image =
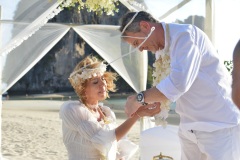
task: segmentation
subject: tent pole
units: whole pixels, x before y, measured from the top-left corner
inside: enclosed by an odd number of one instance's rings
[[[2,46],[2,42],[1,44],[2,40],[1,37],[2,39],[1,26],[0,24],[0,49]],[[0,20],[2,20],[1,17],[2,19],[1,14],[2,16],[1,4],[0,6]]]
[[[0,160],[4,159],[2,157],[2,146],[1,148],[2,144],[2,131],[1,133],[2,129],[2,117],[1,119],[2,115],[2,102],[3,104],[2,99],[2,64],[0,64],[0,92],[1,92],[0,96],[1,94],[0,99],[0,130],[1,128],[0,133]],[[4,61],[2,60],[3,58],[1,54],[0,57],[0,62]]]
[[[215,29],[215,0],[207,0],[205,1],[206,3],[206,16],[204,32],[206,33],[213,44],[215,47],[215,31],[214,33]]]
[[[1,94],[0,99],[0,130],[1,128],[0,133],[0,160],[1,160],[3,159],[2,154],[2,117],[1,119],[2,115],[2,70],[3,64],[1,62],[3,62],[2,59],[3,61],[2,57],[3,58],[1,54],[0,56],[0,94],[1,92],[0,96]],[[0,4],[0,21],[2,17],[1,18],[2,13],[1,6]],[[2,38],[1,31],[1,24],[0,27],[0,38]],[[1,39],[0,42],[1,43]],[[0,45],[1,47],[1,44]]]

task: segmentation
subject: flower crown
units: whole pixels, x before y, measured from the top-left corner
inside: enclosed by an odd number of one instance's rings
[[[98,67],[94,68],[88,68],[86,67],[91,66],[89,65],[85,66],[81,68],[76,71],[72,72],[70,75],[70,77],[76,76],[76,75],[80,78],[85,79],[83,80],[91,78],[95,76],[99,73],[99,74],[103,75],[106,70],[106,66],[107,68],[106,63],[105,65],[102,61],[102,63],[100,63]],[[82,71],[81,74],[78,74],[78,72],[79,72]],[[90,64],[92,65],[94,64]]]
[[[71,83],[75,86],[79,80],[80,79],[86,80],[87,79],[97,76],[98,74],[103,75],[106,70],[107,65],[102,62],[103,63],[100,63],[98,67],[94,68],[86,68],[89,66],[94,64],[92,64],[88,65],[81,68],[71,73],[69,79]]]

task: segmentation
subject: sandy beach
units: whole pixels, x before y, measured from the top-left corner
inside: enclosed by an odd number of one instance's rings
[[[64,101],[46,100],[7,100],[3,101],[2,120],[2,153],[4,158],[10,160],[67,160],[67,153],[64,146],[62,142],[61,121],[59,118],[59,108]],[[137,144],[139,143],[140,127],[140,122],[137,122],[128,134],[128,138]],[[112,107],[115,113],[118,120],[117,123],[120,124],[127,118],[123,110],[116,107]],[[168,119],[169,124],[179,124],[179,118],[176,114],[171,114]],[[139,150],[132,159],[137,160],[139,159]]]

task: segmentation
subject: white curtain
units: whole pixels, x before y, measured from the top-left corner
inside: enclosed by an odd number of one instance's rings
[[[74,26],[73,29],[100,55],[117,71],[122,78],[124,78],[127,83],[137,92],[139,92],[146,89],[147,73],[147,53],[140,53],[140,51],[136,51],[132,53],[132,49],[129,44],[123,42],[120,37],[119,26],[105,25],[84,25],[82,26]]]
[[[29,2],[28,0],[16,0],[11,3],[1,0],[0,3],[3,12],[1,20],[1,46],[0,51],[3,66],[2,75],[2,86],[1,93],[5,92],[45,55],[69,29],[72,26],[52,24],[47,23],[48,19],[52,18],[61,11],[59,5],[62,0],[54,0],[50,1],[46,0],[37,0]],[[84,26],[73,26],[74,30],[98,52],[125,80],[136,92],[146,89],[147,73],[147,55],[145,54],[132,53],[127,56],[120,58],[123,55],[131,51],[132,49],[129,45],[121,41],[120,34],[118,30],[118,26],[96,25],[88,25]],[[16,65],[14,67],[10,67],[12,62]],[[120,59],[112,63],[111,62],[117,58]],[[53,29],[55,26],[56,30]],[[42,27],[45,23],[46,25]]]
[[[65,35],[70,28],[69,26],[57,24],[52,24],[48,23],[41,28],[34,34],[26,40],[22,42],[23,43],[8,54],[3,54],[2,57],[3,62],[2,63],[3,70],[2,73],[2,93],[6,92],[9,88],[13,85],[25,74],[46,54],[47,54],[50,49]]]
[[[2,9],[1,26],[1,42],[0,54],[7,54],[21,44],[22,42],[30,37],[52,18],[56,15],[62,10],[59,6],[62,0],[50,0],[52,1],[44,0],[37,0],[31,1],[25,0],[5,1],[1,0],[0,3]],[[22,25],[21,23],[24,23],[28,25]],[[5,25],[8,24],[8,26]]]

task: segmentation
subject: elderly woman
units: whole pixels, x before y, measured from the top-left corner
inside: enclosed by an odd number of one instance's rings
[[[138,119],[143,116],[151,116],[160,112],[160,103],[151,104],[140,107],[134,114],[118,127],[116,125],[116,118],[114,112],[108,107],[98,102],[107,99],[109,91],[116,91],[116,86],[114,82],[117,76],[116,73],[106,71],[106,65],[95,57],[88,56],[77,65],[69,78],[71,84],[79,98],[79,101],[69,101],[64,103],[61,107],[60,112],[60,116],[62,120],[63,141],[68,152],[69,160],[101,160],[105,159],[114,160],[126,160],[131,158],[131,157],[136,151],[138,147],[126,138],[126,134]]]

